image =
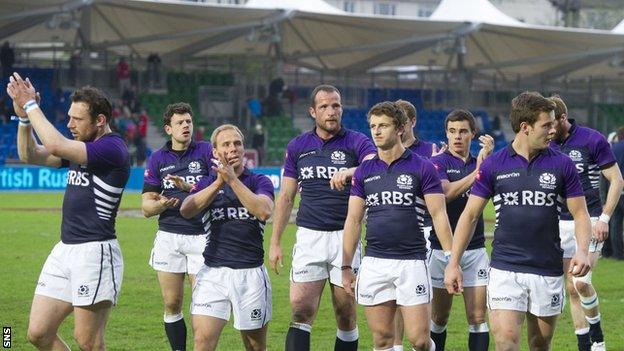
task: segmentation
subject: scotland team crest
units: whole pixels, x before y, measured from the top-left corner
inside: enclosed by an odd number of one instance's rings
[[[189,163],[188,168],[189,173],[200,173],[201,171],[201,164],[197,161],[193,161]]]
[[[570,150],[569,154],[568,155],[571,160],[575,162],[581,162],[582,160],[582,154],[580,151],[576,150]]]
[[[335,151],[333,151],[330,157],[333,164],[343,165],[346,164],[346,155],[343,151],[337,150]]]
[[[540,186],[545,189],[554,189],[556,186],[556,179],[555,175],[551,173],[545,172],[540,175],[539,180]]]
[[[413,179],[411,175],[405,174],[401,174],[397,179],[397,187],[401,189],[410,190],[412,189],[413,185]]]

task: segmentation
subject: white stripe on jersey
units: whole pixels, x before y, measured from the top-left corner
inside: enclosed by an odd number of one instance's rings
[[[110,204],[106,202],[102,201],[98,199],[95,199],[96,206],[97,205],[99,205],[98,208],[103,207],[113,210],[112,209],[116,208],[115,207],[115,205]]]
[[[98,177],[94,175],[93,174],[93,179],[95,183],[96,184],[100,187],[107,191],[112,192],[110,193],[120,194],[123,192],[124,188],[113,187],[113,186],[107,184]]]
[[[118,197],[112,197],[108,195],[105,194],[99,190],[94,187],[94,194],[98,197],[102,199],[106,200],[110,202],[116,203],[121,199]]]

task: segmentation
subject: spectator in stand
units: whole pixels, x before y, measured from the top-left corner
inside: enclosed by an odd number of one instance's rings
[[[9,110],[6,105],[6,97],[2,96],[4,97],[0,97],[0,124],[5,124],[9,122],[9,119],[11,114]]]
[[[68,81],[69,85],[73,86],[77,85],[78,73],[81,60],[80,57],[80,52],[76,52],[71,55],[71,56],[69,60]]]
[[[15,62],[15,52],[10,46],[9,42],[5,41],[3,45],[0,49],[0,64],[2,67],[2,79],[8,78],[13,72],[13,66]]]
[[[205,139],[204,135],[205,133],[205,127],[202,125],[200,125],[195,128],[194,129],[194,135],[193,137],[195,141],[204,141]]]
[[[117,65],[116,70],[116,76],[118,80],[119,84],[119,91],[122,93],[127,89],[131,88],[130,75],[130,68],[124,57],[121,57]]]
[[[137,132],[135,136],[134,141],[137,151],[137,166],[142,166],[146,159],[146,155],[147,147],[146,142],[148,125],[149,123],[149,118],[145,109],[141,109],[141,114],[137,117],[136,121],[137,127]]]
[[[148,56],[147,60],[148,68],[148,79],[150,88],[155,88],[160,87],[160,79],[161,59],[157,53],[153,53]]]
[[[503,133],[501,127],[501,116],[499,115],[495,115],[491,123],[492,133],[496,139],[503,135]]]
[[[269,85],[269,93],[267,97],[262,101],[262,108],[263,116],[273,117],[282,115],[284,111],[280,98],[284,88],[284,82],[282,78],[277,78],[272,81]]]
[[[264,157],[265,134],[262,126],[259,122],[255,126],[255,132],[252,139],[252,148],[258,152],[258,166],[262,165]]]

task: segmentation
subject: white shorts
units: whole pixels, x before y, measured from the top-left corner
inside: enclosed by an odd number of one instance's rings
[[[44,263],[36,288],[35,294],[49,297],[68,302],[75,306],[89,306],[104,301],[110,301],[116,305],[121,288],[123,276],[123,260],[119,244],[116,239],[104,241],[98,241],[76,244],[67,244],[60,242],[56,244]]]
[[[576,251],[576,243],[574,225],[574,220],[559,220],[559,226],[561,243],[561,247],[564,252],[562,257],[567,259],[572,258]],[[589,245],[589,253],[597,252],[601,252],[604,242],[598,242],[592,235]],[[592,228],[598,220],[598,217],[590,217]]]
[[[490,274],[489,281],[487,288],[487,301],[489,310],[512,310],[524,312],[528,312],[539,317],[544,317],[557,315],[561,313],[565,302],[564,281],[563,276],[544,276],[527,273],[519,273],[491,268],[489,274]]]
[[[489,258],[485,248],[480,248],[465,251],[461,259],[460,264],[463,274],[463,287],[487,286],[488,282]],[[434,288],[445,289],[444,280],[444,272],[448,262],[445,258],[443,250],[433,249],[429,261],[429,266],[431,274],[432,285]]]
[[[149,264],[156,270],[166,272],[196,274],[200,270],[203,265],[204,261],[202,254],[205,248],[207,239],[207,234],[197,235],[186,235],[167,232],[159,230],[156,234],[154,241],[154,246],[151,252]]]
[[[342,275],[341,266],[343,266],[342,258],[343,240],[343,231],[319,231],[308,229],[303,227],[299,227],[296,233],[296,241],[293,247],[293,257],[290,278],[292,282],[308,282],[329,279],[331,284],[342,287]],[[351,265],[355,273],[359,269],[361,258],[361,245],[359,240]]]
[[[367,256],[363,258],[360,270],[357,276],[356,287],[356,299],[359,304],[366,306],[370,306],[380,304],[388,301],[395,300],[397,305],[410,306],[430,303],[432,296],[429,272],[425,260],[406,260],[378,258]]]
[[[191,315],[205,315],[229,321],[231,310],[234,315],[234,327],[238,330],[258,330],[268,323],[272,316],[272,291],[269,276],[264,266],[246,269],[234,269],[226,267],[210,267],[203,265],[196,277],[196,282],[192,292]]]

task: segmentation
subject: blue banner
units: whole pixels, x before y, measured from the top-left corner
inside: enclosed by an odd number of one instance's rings
[[[0,191],[13,190],[64,190],[67,182],[67,168],[58,169],[42,167],[20,166],[12,167],[11,166],[0,167]],[[135,191],[141,191],[143,186],[143,180],[144,168],[140,167],[132,167],[130,177],[126,186],[126,190]],[[280,185],[281,168],[277,167],[260,167],[253,170],[255,172],[267,175],[271,180],[274,186],[275,191],[279,191]]]

